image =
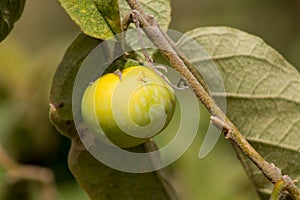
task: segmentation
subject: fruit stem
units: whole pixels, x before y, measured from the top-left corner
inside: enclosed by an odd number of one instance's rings
[[[120,81],[122,81],[122,72],[118,69],[113,72],[113,73],[119,77]]]

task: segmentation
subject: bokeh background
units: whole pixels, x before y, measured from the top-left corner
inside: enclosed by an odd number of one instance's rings
[[[54,172],[58,199],[86,200],[87,196],[80,188],[74,180],[67,167],[67,155],[70,143],[51,126],[48,119],[48,98],[51,79],[66,49],[79,32],[78,29],[55,0],[27,0],[24,13],[9,36],[0,45],[0,143],[12,157],[22,163],[49,167]],[[291,64],[300,69],[300,57],[298,53],[300,49],[300,0],[226,0],[172,0],[172,20],[170,28],[180,32],[184,32],[196,27],[221,25],[235,27],[261,37],[270,45],[281,53]],[[217,145],[209,155],[203,159],[198,159],[197,155],[208,123],[207,113],[202,111],[203,119],[200,123],[199,135],[189,150],[175,163],[168,167],[172,181],[182,199],[197,200],[205,199],[220,200],[253,200],[258,199],[254,189],[229,143],[221,137]],[[29,200],[39,199],[39,186],[31,183],[11,180],[7,177],[4,169],[0,164],[0,200],[12,200],[16,199]]]

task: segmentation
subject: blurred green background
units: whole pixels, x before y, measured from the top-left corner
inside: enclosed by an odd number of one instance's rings
[[[78,29],[55,0],[28,0],[22,16],[11,33],[0,45],[0,142],[9,153],[13,157],[22,163],[39,165],[49,167],[54,171],[58,193],[58,199],[87,199],[87,195],[78,187],[67,167],[67,153],[70,145],[68,140],[60,135],[50,124],[48,118],[48,102],[49,90],[52,76],[66,49],[78,33]],[[300,49],[300,0],[267,0],[263,1],[255,0],[196,0],[172,0],[172,16],[171,29],[182,32],[189,30],[196,27],[222,25],[235,27],[261,37],[269,44],[280,52],[291,64],[300,69],[300,58],[297,54]],[[208,120],[207,113],[203,110],[201,124],[198,136],[189,150],[176,162],[168,168],[174,185],[182,199],[196,200],[201,199],[224,200],[248,200],[258,199],[254,189],[244,171],[229,143],[221,137],[216,147],[208,156],[200,160],[197,156],[207,125]],[[38,186],[22,182],[13,182],[7,178],[2,167],[0,165],[0,200],[29,199],[38,199]]]

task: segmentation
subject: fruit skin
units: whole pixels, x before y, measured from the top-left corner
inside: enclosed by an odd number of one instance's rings
[[[121,81],[119,76],[113,73],[106,74],[98,79],[86,88],[82,100],[81,108],[83,120],[91,132],[97,136],[101,140],[105,140],[101,130],[102,129],[109,140],[118,146],[123,148],[132,147],[140,144],[161,131],[169,124],[175,109],[176,101],[174,91],[164,80],[151,70],[142,66],[133,66],[123,70]]]

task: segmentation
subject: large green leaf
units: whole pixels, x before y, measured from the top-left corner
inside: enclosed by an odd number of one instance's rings
[[[54,76],[50,93],[50,118],[52,122],[61,133],[67,137],[72,138],[76,137],[75,127],[73,123],[72,106],[72,93],[74,81],[81,64],[84,59],[92,49],[100,43],[100,41],[96,39],[80,34],[68,49],[63,59],[58,67]]]
[[[122,29],[121,28],[120,15],[119,11],[119,7],[118,0],[93,0],[97,8],[100,13],[105,19],[106,23],[107,23],[114,34],[120,33]]]
[[[98,200],[112,199],[116,200],[121,199],[143,199],[147,200],[154,199],[177,199],[176,195],[164,176],[163,171],[159,171],[146,173],[129,173],[121,172],[106,166],[97,160],[85,149],[80,140],[74,124],[72,112],[72,91],[76,75],[84,58],[99,44],[99,40],[80,34],[69,48],[66,53],[55,74],[52,85],[50,97],[50,118],[52,122],[61,133],[72,140],[72,146],[69,153],[68,163],[71,170],[81,187],[87,192],[91,199]],[[132,149],[137,152],[147,152],[142,145]]]
[[[20,17],[23,11],[25,3],[25,0],[0,0],[0,42],[8,35],[14,26],[14,24]]]
[[[69,15],[74,22],[79,26],[84,33],[92,37],[103,39],[111,38],[115,34],[121,32],[120,22],[120,18],[118,4],[118,0],[62,0],[58,0],[61,5]]]
[[[188,39],[184,38],[178,41],[178,46],[188,52],[189,59],[197,66],[204,66],[202,70],[205,74],[205,66],[209,60],[213,60],[217,66],[222,76],[226,91],[226,94],[222,93],[211,93],[216,98],[226,95],[227,99],[227,114],[230,118],[251,143],[266,160],[275,164],[282,169],[283,174],[288,174],[294,179],[300,179],[300,76],[297,70],[292,66],[278,53],[259,38],[236,29],[225,27],[209,27],[207,28],[198,28],[191,31],[186,34],[197,41],[208,53],[211,57],[205,56],[196,56],[197,50],[187,43]],[[239,152],[246,170],[248,174],[254,183],[262,199],[267,199],[272,189],[272,185],[252,163]],[[300,190],[299,183],[297,185]]]
[[[143,199],[147,200],[158,199],[164,200],[173,199],[177,199],[176,195],[171,187],[165,178],[165,176],[161,171],[157,172],[139,173],[129,173],[117,171],[102,164],[97,160],[86,150],[77,146],[73,141],[69,156],[69,166],[77,181],[85,190],[93,200],[109,200],[113,199],[116,200]],[[139,149],[139,152],[144,152],[142,145],[134,149]]]
[[[121,17],[129,13],[130,9],[128,5],[125,0],[84,0],[58,0],[61,5],[65,10],[71,18],[81,29],[84,33],[92,37],[103,39],[111,38],[114,35],[121,32],[120,14],[121,11]],[[170,22],[171,17],[170,15],[171,11],[170,0],[160,0],[156,1],[150,0],[142,0],[141,3],[146,12],[150,14],[154,15],[157,21],[163,28],[167,28]],[[120,13],[119,11],[119,3],[120,5]]]

